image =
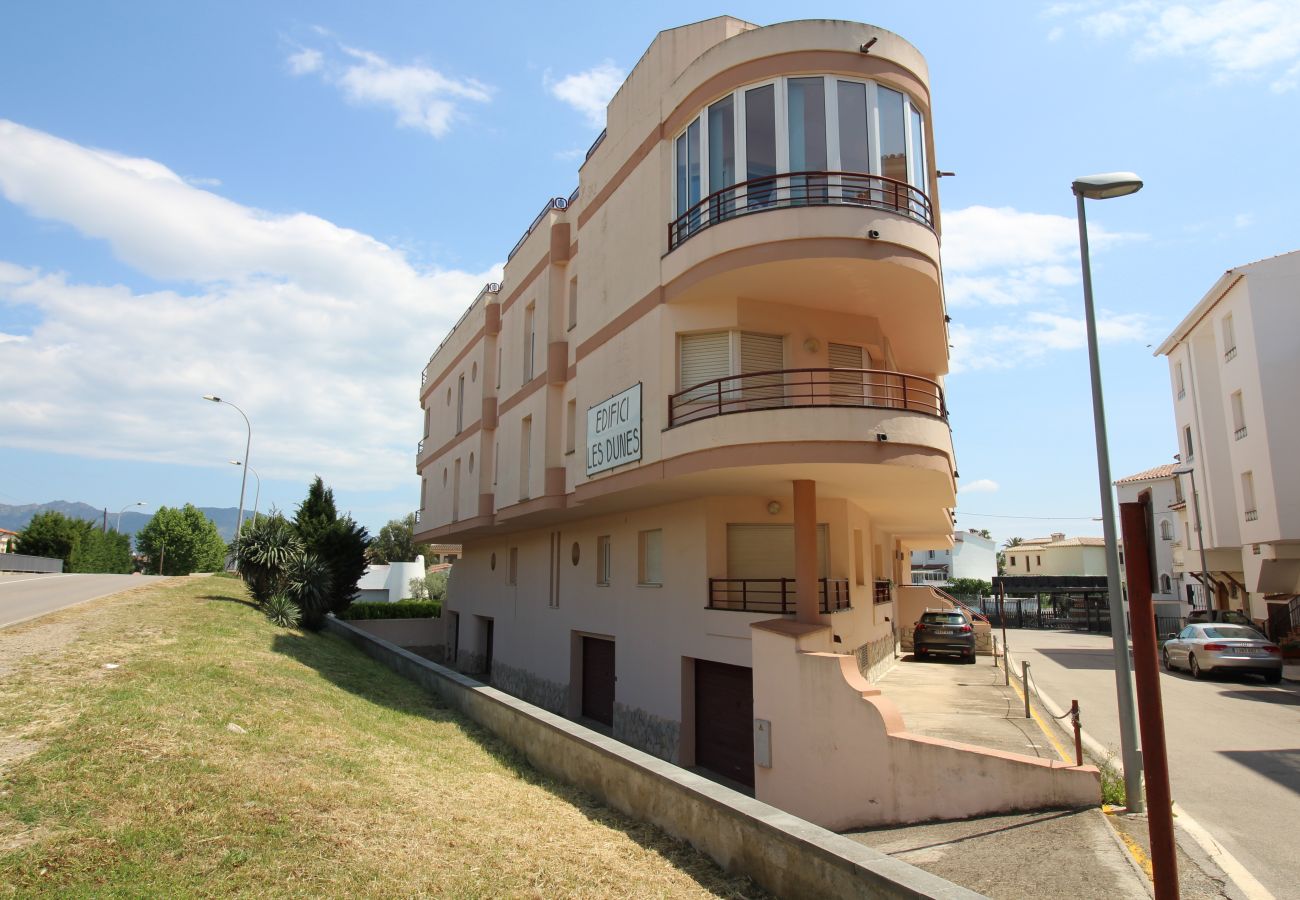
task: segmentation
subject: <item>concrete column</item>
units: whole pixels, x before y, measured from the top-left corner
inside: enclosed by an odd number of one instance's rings
[[[795,552],[796,622],[816,625],[819,621],[819,587],[818,580],[816,486],[813,480],[797,480],[793,482],[794,494],[794,505],[793,509]]]

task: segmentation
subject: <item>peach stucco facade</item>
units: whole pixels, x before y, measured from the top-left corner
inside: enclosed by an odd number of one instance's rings
[[[940,226],[926,65],[916,49],[888,31],[855,23],[807,20],[762,27],[723,17],[659,33],[608,107],[607,130],[589,152],[572,196],[551,200],[512,252],[500,283],[486,286],[431,358],[420,383],[426,434],[416,459],[422,487],[417,538],[462,543],[447,599],[447,652],[455,664],[552,711],[597,722],[621,739],[682,765],[698,765],[759,790],[798,790],[795,772],[757,779],[755,769],[777,770],[751,735],[760,696],[754,627],[788,620],[825,631],[825,642],[864,679],[893,664],[896,645],[895,584],[909,579],[911,548],[950,546],[956,472],[943,389],[948,342],[939,257]]]

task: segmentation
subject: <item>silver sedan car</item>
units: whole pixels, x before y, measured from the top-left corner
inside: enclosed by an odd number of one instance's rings
[[[1162,650],[1162,662],[1166,670],[1185,667],[1196,678],[1201,679],[1211,672],[1237,672],[1261,675],[1266,682],[1274,684],[1281,682],[1283,664],[1280,648],[1254,629],[1241,625],[1222,623],[1200,623],[1188,625],[1176,635],[1170,635]]]

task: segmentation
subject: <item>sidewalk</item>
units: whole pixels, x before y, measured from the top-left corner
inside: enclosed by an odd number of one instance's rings
[[[1139,867],[1146,824],[1126,821],[1121,833],[1099,808],[993,816],[957,822],[931,823],[850,833],[848,837],[998,900],[1018,898],[1149,898],[1151,885]],[[1035,718],[1025,719],[1023,696],[1014,682],[1005,686],[1003,671],[984,656],[974,665],[944,660],[917,662],[908,654],[877,683],[884,695],[899,707],[908,731],[1041,758],[1074,760],[1072,738],[1050,724],[1050,715],[1035,703]],[[1219,880],[1202,872],[1213,867],[1206,859],[1180,859],[1184,873],[1183,898],[1238,897],[1223,890]]]

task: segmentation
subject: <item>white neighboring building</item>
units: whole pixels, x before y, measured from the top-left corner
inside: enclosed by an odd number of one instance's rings
[[[1178,477],[1174,474],[1178,464],[1166,464],[1115,481],[1120,503],[1141,501],[1145,495],[1149,495],[1152,514],[1151,527],[1148,540],[1153,550],[1153,602],[1157,616],[1165,617],[1184,616],[1191,606],[1193,598],[1190,584],[1184,587],[1185,574],[1175,569],[1174,553],[1183,549],[1182,536],[1178,527],[1178,511],[1184,503]]]
[[[971,530],[953,534],[954,546],[950,549],[911,551],[911,568],[912,584],[945,585],[955,579],[977,579],[990,582],[997,575],[996,542]]]
[[[1300,475],[1294,463],[1300,440],[1300,419],[1295,410],[1300,378],[1300,250],[1227,270],[1155,352],[1169,359],[1181,467],[1192,472],[1180,478],[1188,503],[1178,511],[1184,547],[1174,554],[1174,569],[1199,581],[1201,566],[1198,538],[1203,535],[1213,608],[1245,610],[1250,617],[1285,632],[1292,627],[1289,605],[1300,590]]]
[[[398,602],[410,596],[409,584],[412,579],[423,578],[426,570],[423,556],[417,556],[415,562],[403,562],[369,566],[358,583],[358,592],[353,602]]]

